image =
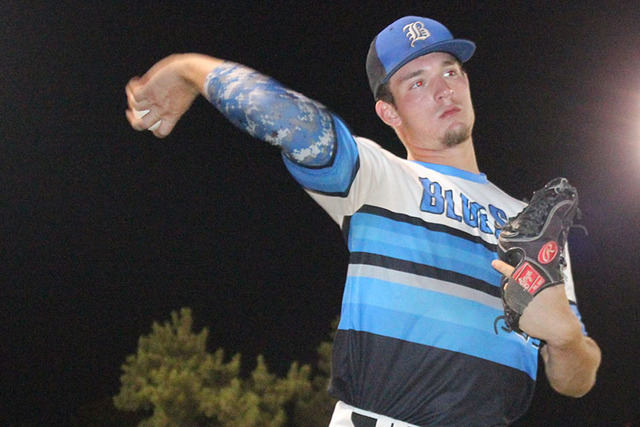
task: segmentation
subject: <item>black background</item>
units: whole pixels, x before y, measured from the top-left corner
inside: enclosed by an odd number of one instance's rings
[[[191,306],[197,328],[210,328],[210,348],[242,353],[247,370],[262,353],[273,370],[283,372],[292,360],[313,361],[317,345],[328,338],[331,321],[338,315],[347,254],[338,228],[287,175],[276,149],[247,136],[229,124],[201,97],[166,140],[131,130],[125,118],[125,83],[171,52],[200,52],[244,63],[321,102],[343,117],[356,134],[372,138],[399,155],[405,155],[394,135],[375,116],[363,66],[370,40],[390,22],[409,13],[441,20],[457,36],[474,40],[479,48],[468,64],[477,119],[474,137],[479,163],[491,181],[521,199],[557,175],[567,176],[579,190],[588,236],[572,233],[571,245],[578,297],[584,322],[604,352],[598,385],[584,399],[572,400],[553,394],[542,379],[525,423],[555,425],[618,425],[639,420],[638,331],[640,291],[636,280],[640,173],[640,9],[631,2],[582,1],[438,2],[419,1],[295,2],[103,2],[39,2],[3,0],[0,21],[0,222],[1,226],[0,293],[0,421],[10,425],[65,424],[80,407],[117,393],[124,357],[136,351],[138,337],[149,332],[152,321],[167,321],[172,310]]]

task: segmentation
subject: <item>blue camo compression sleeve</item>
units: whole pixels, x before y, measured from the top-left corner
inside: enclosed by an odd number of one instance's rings
[[[287,159],[301,166],[315,168],[326,166],[332,162],[336,149],[336,133],[334,129],[332,116],[328,109],[321,104],[285,87],[275,80],[243,65],[230,62],[226,62],[216,68],[208,75],[204,85],[205,97],[233,124],[255,137],[281,148]]]

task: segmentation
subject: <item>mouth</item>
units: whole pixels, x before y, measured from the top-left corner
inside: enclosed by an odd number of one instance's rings
[[[462,110],[460,108],[455,106],[451,106],[451,107],[446,108],[440,116],[441,119],[445,119],[450,117],[456,114]]]

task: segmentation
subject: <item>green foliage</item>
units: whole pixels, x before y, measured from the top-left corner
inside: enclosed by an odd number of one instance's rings
[[[336,400],[329,395],[327,391],[329,383],[331,364],[332,343],[338,323],[338,318],[333,323],[331,342],[322,342],[318,348],[318,360],[316,368],[316,375],[311,379],[309,392],[297,400],[293,412],[293,425],[297,427],[315,427],[326,426],[331,418],[336,402]]]
[[[323,343],[319,349],[320,361],[314,377],[311,367],[293,362],[286,377],[280,378],[270,372],[262,355],[258,356],[256,367],[249,377],[244,379],[240,377],[241,358],[238,353],[226,362],[223,349],[218,349],[212,355],[205,349],[209,330],[205,328],[198,333],[192,331],[193,323],[190,309],[182,308],[179,313],[171,312],[171,321],[163,324],[153,323],[151,333],[140,338],[136,355],[129,355],[122,367],[121,390],[113,399],[115,407],[123,411],[134,411],[147,413],[152,415],[140,422],[139,426],[264,426],[274,427],[291,425],[300,426],[327,426],[336,400],[331,399],[326,391],[329,372],[330,343]]]

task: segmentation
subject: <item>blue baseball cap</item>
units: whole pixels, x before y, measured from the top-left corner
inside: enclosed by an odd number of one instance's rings
[[[471,41],[463,39],[454,39],[450,31],[442,24],[434,20],[422,17],[412,16],[407,16],[397,20],[379,33],[372,42],[366,59],[366,68],[370,86],[376,100],[380,86],[387,82],[393,74],[406,64],[416,58],[434,52],[448,52],[463,63],[470,59],[475,50],[475,44]]]

